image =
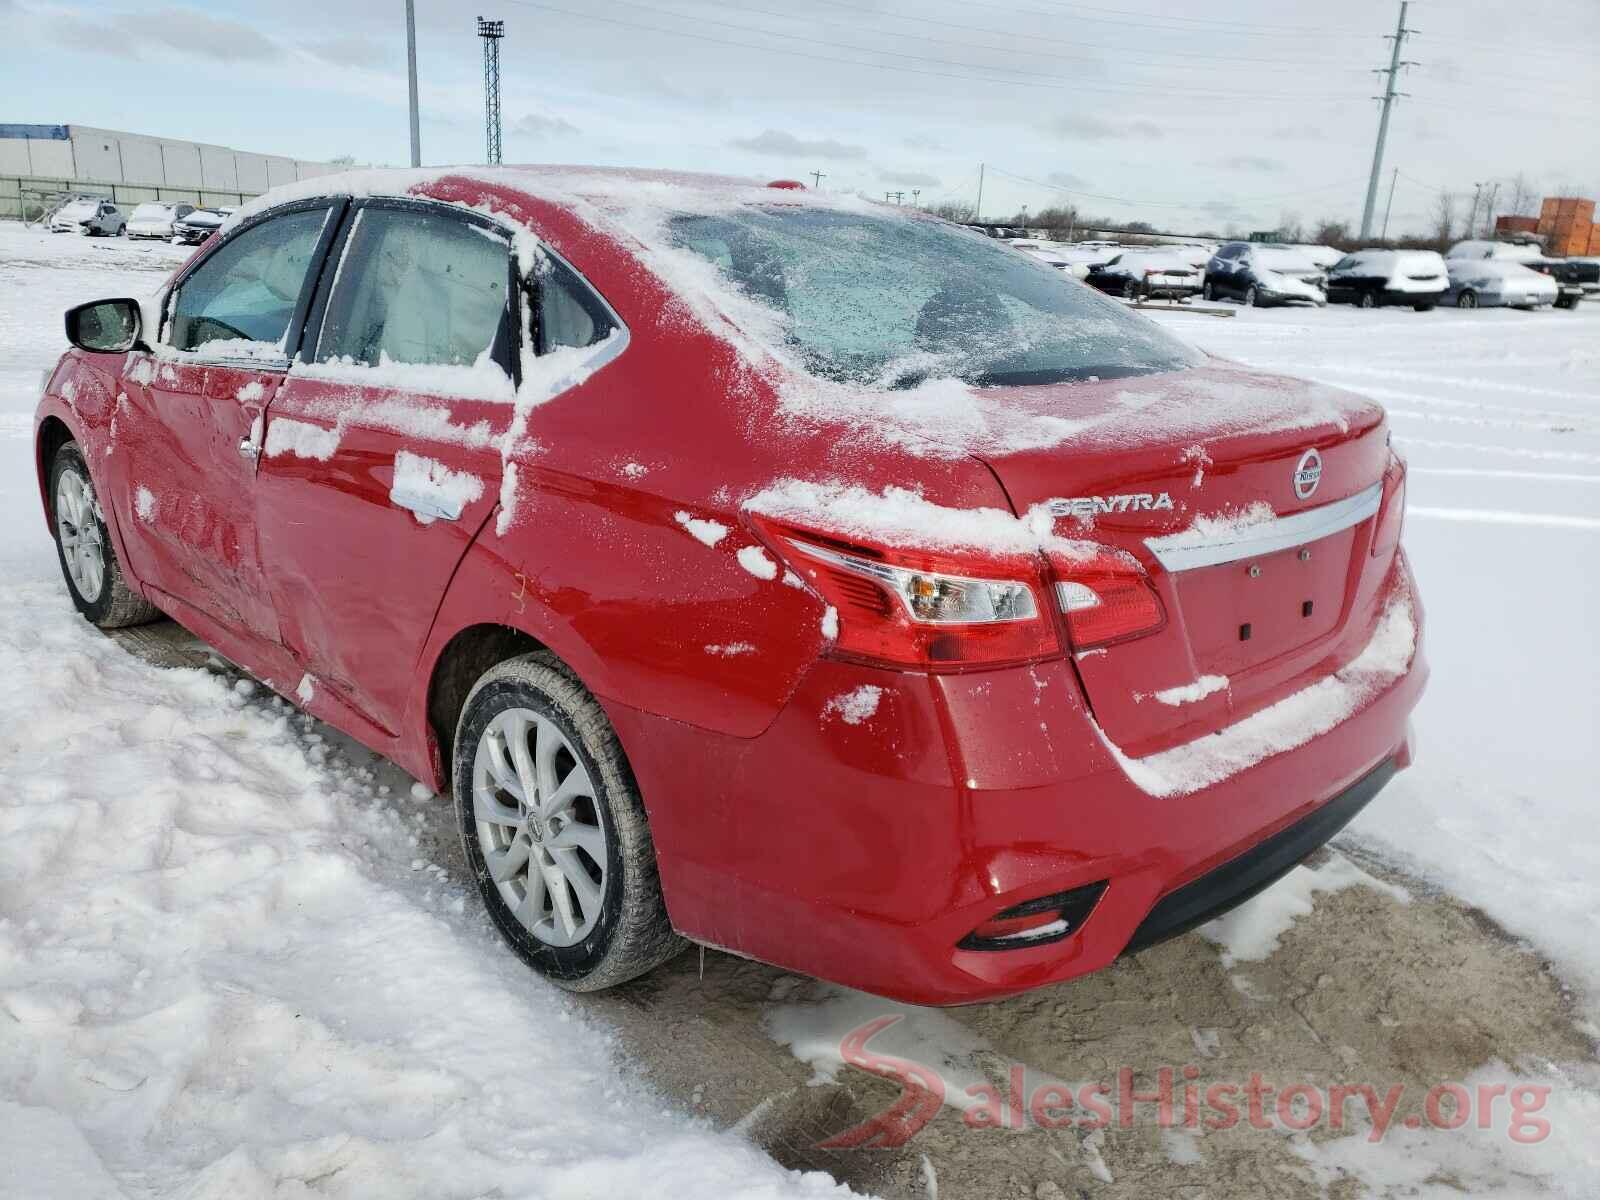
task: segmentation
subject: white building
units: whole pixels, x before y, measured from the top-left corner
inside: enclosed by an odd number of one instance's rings
[[[226,147],[77,125],[0,124],[0,216],[17,216],[24,198],[68,191],[104,194],[127,204],[158,199],[207,204],[237,204],[272,187],[338,170],[334,165],[236,150]]]

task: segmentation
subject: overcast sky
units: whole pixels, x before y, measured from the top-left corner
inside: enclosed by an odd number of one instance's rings
[[[476,12],[503,19],[504,160],[659,166],[803,179],[820,170],[824,189],[920,191],[921,201],[976,200],[980,162],[986,163],[983,214],[994,218],[1068,199],[1081,209],[1177,230],[1273,227],[1281,214],[1359,220],[1378,116],[1379,78],[1398,11],[1396,0],[1218,0],[1202,5],[1156,0],[747,0],[483,0],[480,6],[417,0],[424,163],[482,161],[481,44],[474,34]],[[361,162],[404,164],[408,158],[403,0],[275,0],[270,5],[219,0],[199,8],[0,0],[0,122],[80,123],[315,159],[351,155]],[[1600,2],[1584,0],[1424,0],[1410,6],[1409,70],[1393,121],[1386,164],[1400,168],[1391,232],[1423,227],[1438,188],[1471,196],[1474,183],[1524,173],[1549,193],[1562,186],[1600,194]]]

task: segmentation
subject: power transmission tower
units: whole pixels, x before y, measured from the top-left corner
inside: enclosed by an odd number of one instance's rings
[[[1385,93],[1381,98],[1382,108],[1372,167],[1367,190],[1360,235],[1363,240],[1370,238],[1376,199],[1393,100],[1405,94],[1396,91],[1396,80],[1401,68],[1419,64],[1400,58],[1405,39],[1417,31],[1408,28],[1405,23],[1409,0],[1402,0],[1395,35],[1384,35],[1393,42],[1390,65],[1385,69],[1376,69],[1374,73],[1386,76]]]
[[[415,20],[414,0],[406,0],[405,6],[407,45],[409,105],[410,161],[413,168],[421,166]]]
[[[486,163],[499,164],[502,159],[499,41],[504,37],[504,20],[487,20],[480,16],[476,19],[478,36],[483,39],[484,63]]]
[[[1391,184],[1386,205],[1382,232],[1380,240],[1387,241],[1387,232],[1398,174],[1398,167],[1392,169]]]
[[[820,190],[820,179],[827,177],[826,175],[819,170],[811,172],[814,179],[814,185],[817,190]]]

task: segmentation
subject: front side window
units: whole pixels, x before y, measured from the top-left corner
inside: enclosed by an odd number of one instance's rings
[[[784,347],[817,376],[879,388],[910,388],[928,378],[954,377],[976,385],[1022,385],[1141,375],[1196,365],[1201,357],[1169,333],[1028,255],[938,220],[795,206],[747,207],[726,214],[674,216],[667,227],[671,241],[711,261],[738,290],[777,311]]]
[[[329,210],[314,208],[276,215],[240,232],[214,252],[181,282],[170,310],[169,343],[178,350],[194,351],[209,343],[239,341],[265,344],[281,352],[285,349],[289,328]]]
[[[492,361],[501,359],[510,275],[510,245],[504,235],[446,214],[399,208],[368,207],[359,212],[349,235],[318,343],[317,361],[345,361],[374,367],[386,362],[413,364],[472,366],[487,356]]]

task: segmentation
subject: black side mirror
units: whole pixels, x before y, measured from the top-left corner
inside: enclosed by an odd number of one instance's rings
[[[116,353],[128,351],[140,346],[141,324],[139,301],[129,298],[117,298],[92,302],[74,307],[65,313],[65,331],[69,342],[76,347],[93,352]]]

